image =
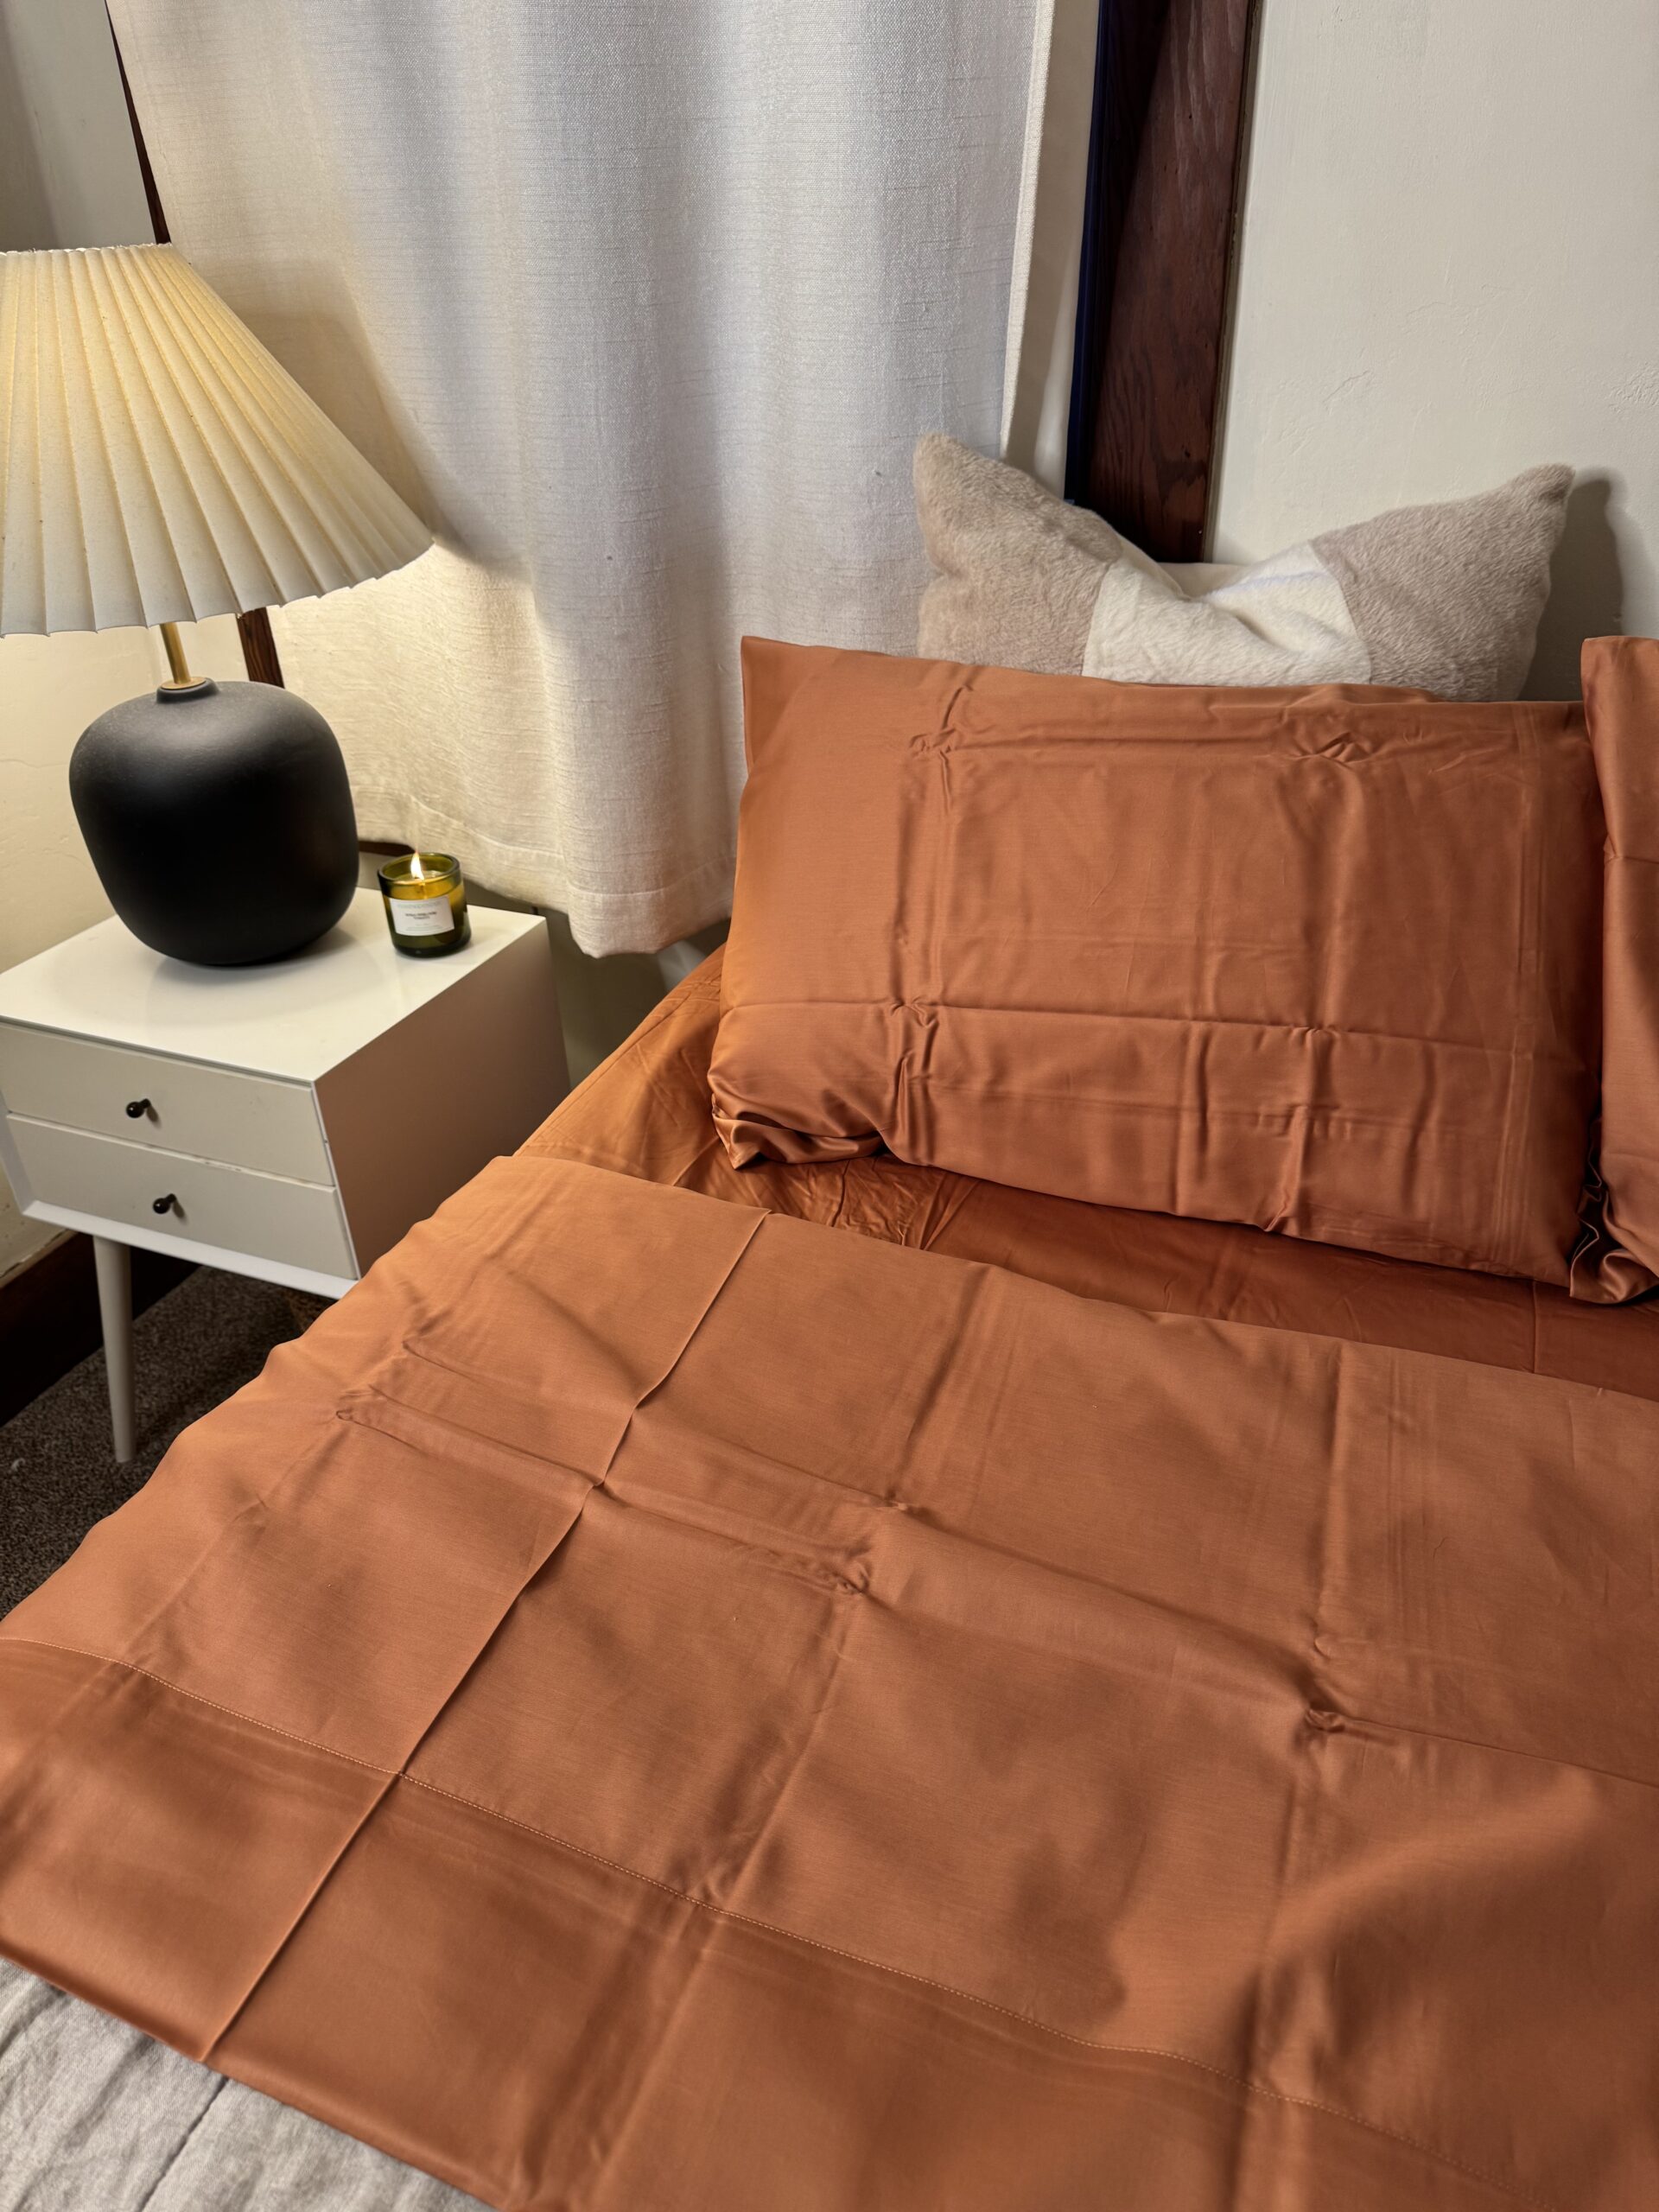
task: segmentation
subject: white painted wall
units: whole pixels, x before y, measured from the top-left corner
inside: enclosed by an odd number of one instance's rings
[[[148,243],[152,234],[103,0],[0,0],[0,249]]]
[[[1577,695],[1577,644],[1586,633],[1659,631],[1659,8],[1654,0],[1263,0],[1223,450],[1214,515],[1215,558],[1254,557],[1395,505],[1471,493],[1540,461],[1567,461],[1580,471],[1530,689],[1534,696]]]

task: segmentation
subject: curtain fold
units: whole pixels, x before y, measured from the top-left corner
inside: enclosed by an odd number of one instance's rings
[[[744,632],[908,652],[926,567],[912,513],[908,457],[919,431],[943,427],[988,452],[998,446],[1033,51],[1046,53],[1051,0],[832,0],[811,8],[747,0],[112,0],[112,12],[175,242],[440,534],[440,547],[404,572],[276,616],[285,673],[334,722],[351,766],[363,834],[442,845],[494,887],[567,912],[586,950],[652,950],[726,911],[742,760],[736,645]]]

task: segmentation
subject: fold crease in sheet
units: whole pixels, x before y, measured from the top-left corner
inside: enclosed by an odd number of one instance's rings
[[[567,1516],[556,1516],[557,1526],[538,1549],[522,1581],[409,1745],[397,1766],[387,1772],[384,1785],[319,1875],[299,1912],[226,2018],[194,2056],[211,2064],[216,2050],[313,1905],[318,1895],[384,1800],[394,1782],[404,1775],[409,1764],[489,1648],[512,1611],[577,1523],[586,1498],[579,1497]],[[762,1216],[746,1224],[728,1271],[709,1286],[701,1308],[658,1375],[631,1405],[619,1401],[620,1421],[602,1465],[584,1478],[588,1493],[605,1481],[638,1405],[668,1378],[721,1292],[731,1269],[735,1268],[762,1224]],[[457,1443],[489,1446],[493,1441],[487,1434],[477,1435],[429,1414],[389,1393],[386,1404],[395,1415],[415,1414],[416,1420],[385,1430],[416,1448],[436,1437],[442,1448],[454,1449]],[[365,1396],[354,1402],[350,1416],[374,1427],[375,1401]],[[407,1357],[394,1364],[393,1376],[419,1374],[420,1362]],[[551,1463],[524,1455],[530,1465],[546,1470]]]

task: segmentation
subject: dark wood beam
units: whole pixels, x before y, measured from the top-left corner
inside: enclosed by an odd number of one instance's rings
[[[1204,558],[1244,137],[1255,0],[1102,0],[1066,494],[1095,510],[1156,558],[1185,562]]]
[[[155,240],[160,244],[170,243],[170,236],[137,112],[118,41],[106,4],[106,12],[125,105]]]
[[[268,611],[262,608],[236,617],[247,674],[251,681],[283,686],[284,682]]]

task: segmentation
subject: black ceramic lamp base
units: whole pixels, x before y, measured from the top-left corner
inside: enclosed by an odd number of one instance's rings
[[[69,766],[70,795],[102,887],[124,925],[152,949],[184,962],[218,966],[275,961],[301,950],[342,918],[357,885],[357,830],[347,777],[337,741],[322,715],[290,691],[269,684],[202,680],[125,702],[99,717],[80,737]]]

